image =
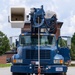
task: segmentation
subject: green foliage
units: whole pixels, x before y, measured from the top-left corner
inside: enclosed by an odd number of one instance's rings
[[[75,43],[75,32],[71,40],[74,45]]]
[[[67,43],[66,40],[65,40],[61,38],[60,39],[58,43],[60,47],[67,47]]]
[[[74,60],[75,60],[75,32],[73,36],[72,35],[71,43],[72,41],[71,48],[71,59]]]
[[[0,64],[0,68],[6,67],[10,67],[11,66],[10,62],[9,64]]]
[[[7,37],[4,33],[0,31],[0,55],[4,54],[6,51],[10,50],[10,48],[9,41]]]
[[[12,43],[12,49],[16,49],[15,43]]]
[[[75,33],[74,33],[71,39],[71,48],[70,52],[71,56],[71,60],[75,60]],[[60,38],[59,43],[58,43],[60,47],[66,47],[67,45],[67,41],[64,39]]]

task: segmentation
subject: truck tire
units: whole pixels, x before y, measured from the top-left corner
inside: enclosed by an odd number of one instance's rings
[[[43,74],[46,75],[63,75],[59,73],[45,73],[47,74]]]
[[[12,75],[28,75],[30,74],[22,73],[12,73]]]
[[[18,73],[12,73],[12,75],[18,75]]]
[[[66,75],[66,73],[59,73],[61,74],[57,74],[60,75]]]
[[[63,73],[63,75],[68,75],[65,73]]]

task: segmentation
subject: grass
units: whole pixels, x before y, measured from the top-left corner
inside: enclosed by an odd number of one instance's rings
[[[11,66],[10,62],[9,64],[0,64],[0,68],[6,67],[10,67]]]

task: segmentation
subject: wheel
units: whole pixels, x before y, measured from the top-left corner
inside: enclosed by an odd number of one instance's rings
[[[48,74],[50,73],[46,73],[43,75],[66,75],[66,73],[52,73]]]
[[[46,75],[61,75],[57,73],[45,73],[47,74],[43,74]]]
[[[64,75],[68,75],[65,73],[61,74]]]
[[[12,73],[12,75],[18,75],[18,73]]]
[[[12,73],[12,75],[28,75],[30,74],[22,73]]]
[[[66,75],[66,73],[59,73],[61,74],[57,74],[60,75]]]

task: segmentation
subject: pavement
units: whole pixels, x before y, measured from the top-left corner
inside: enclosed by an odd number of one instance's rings
[[[12,75],[12,73],[10,71],[10,67],[6,67],[8,68],[0,68],[0,75]]]
[[[67,75],[75,75],[75,66],[73,67],[69,67],[67,73]]]
[[[12,75],[12,73],[10,71],[10,67],[6,67],[8,68],[0,68],[0,75]],[[75,75],[75,67],[69,67],[67,74],[68,75]]]
[[[71,64],[75,64],[75,61],[71,61]]]

